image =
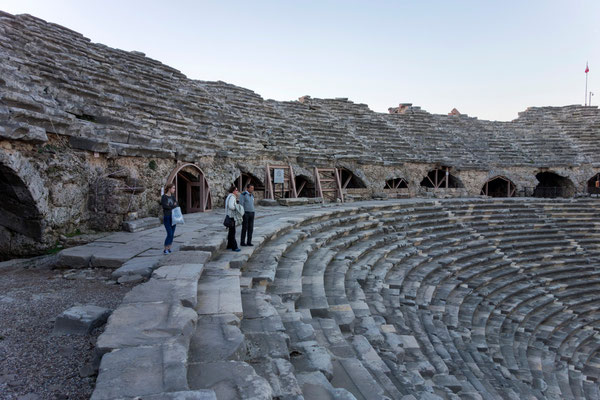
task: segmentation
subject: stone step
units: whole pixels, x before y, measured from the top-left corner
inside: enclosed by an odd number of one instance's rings
[[[241,296],[239,272],[234,270],[224,270],[203,274],[198,283],[198,303],[195,309],[199,316],[203,316],[223,314],[232,314],[240,318],[243,316],[243,310]]]
[[[161,225],[160,219],[153,217],[146,217],[148,218],[143,218],[135,220],[129,221],[124,221],[122,225],[123,230],[129,232],[138,232],[150,229],[155,228]]]
[[[239,399],[271,400],[273,394],[272,389],[267,380],[256,374],[255,370],[247,363],[240,361],[228,361],[220,360],[212,362],[192,362],[188,364],[187,380],[191,389],[194,390],[209,389],[214,391],[217,399],[230,399],[234,400]]]

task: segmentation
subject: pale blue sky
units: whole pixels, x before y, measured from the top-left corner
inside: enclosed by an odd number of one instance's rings
[[[253,90],[264,97],[279,100],[294,100],[303,95],[318,97],[347,97],[358,103],[366,103],[375,111],[384,112],[402,102],[410,102],[432,113],[447,113],[454,107],[464,113],[484,119],[511,120],[528,106],[582,104],[584,100],[585,64],[589,60],[590,69],[588,89],[597,93],[592,104],[600,104],[600,0],[445,1],[194,1],[134,1],[1,0],[0,9],[14,14],[28,13],[77,31],[96,42],[127,50],[136,50],[180,70],[192,79],[221,80]]]

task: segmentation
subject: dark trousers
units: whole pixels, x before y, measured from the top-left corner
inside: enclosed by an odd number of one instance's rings
[[[172,225],[172,217],[173,216],[169,215],[168,216],[164,216],[163,221],[167,234],[167,236],[164,242],[164,246],[166,247],[171,245],[173,241],[176,227],[176,225]]]
[[[238,248],[237,242],[235,238],[236,232],[235,223],[233,226],[228,228],[227,249],[230,249],[234,250]]]
[[[247,244],[252,244],[252,237],[254,224],[255,212],[245,212],[243,216],[243,220],[241,234],[241,238],[240,240],[242,245]],[[246,239],[247,236],[247,241]]]

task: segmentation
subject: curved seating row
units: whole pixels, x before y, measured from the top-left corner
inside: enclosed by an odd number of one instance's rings
[[[424,398],[436,399],[547,398],[554,399],[599,398],[600,320],[598,313],[600,286],[599,252],[600,237],[595,230],[600,206],[589,200],[457,200],[423,200],[313,209],[258,231],[258,244],[241,263],[243,313],[239,327],[246,351],[237,351],[232,359],[247,362],[271,386],[273,398],[332,398],[381,399]]]

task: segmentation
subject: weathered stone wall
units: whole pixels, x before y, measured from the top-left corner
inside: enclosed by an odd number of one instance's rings
[[[531,108],[511,122],[483,121],[462,115],[433,115],[413,106],[405,106],[401,113],[381,114],[346,99],[314,99],[306,95],[297,101],[280,102],[264,99],[252,91],[221,82],[192,81],[176,70],[136,52],[127,52],[96,44],[74,31],[25,15],[15,16],[0,12],[0,179],[6,193],[0,195],[6,206],[4,220],[0,220],[0,255],[26,255],[54,247],[61,236],[93,229],[119,229],[123,219],[160,215],[158,197],[168,175],[181,163],[195,163],[203,172],[211,188],[214,207],[220,206],[231,183],[244,171],[264,180],[265,164],[291,164],[296,174],[313,179],[314,166],[347,168],[365,183],[367,190],[355,190],[350,194],[368,196],[382,193],[387,179],[405,178],[410,196],[478,196],[486,180],[499,175],[509,178],[519,189],[537,186],[536,173],[548,170],[569,178],[579,190],[600,168],[596,145],[600,128],[600,111],[595,107],[576,106]],[[420,183],[432,168],[449,167],[465,188],[437,191],[420,187]],[[24,212],[20,217],[8,209],[22,203]]]

